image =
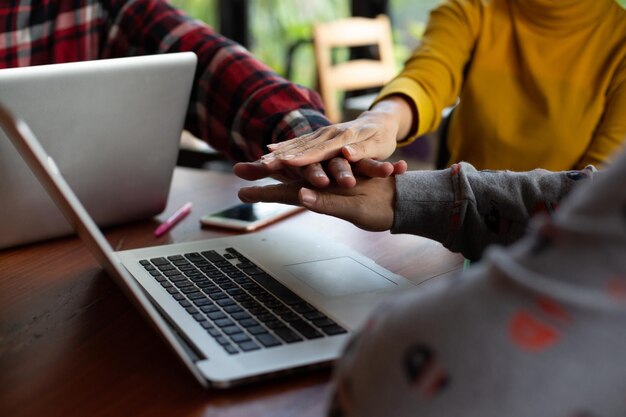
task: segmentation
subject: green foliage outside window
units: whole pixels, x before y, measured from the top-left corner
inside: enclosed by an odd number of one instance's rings
[[[389,4],[390,16],[393,23],[394,50],[397,64],[401,66],[409,57],[412,51],[417,45],[423,34],[430,11],[442,1],[440,0],[389,0]]]
[[[250,33],[251,43],[249,47],[252,53],[269,66],[280,74],[285,75],[287,68],[287,51],[291,46],[300,41],[304,41],[301,46],[297,47],[293,56],[291,72],[293,81],[314,88],[315,80],[314,55],[310,41],[312,34],[312,23],[318,21],[328,21],[350,16],[349,0],[252,0],[249,7]],[[206,22],[218,30],[217,0],[170,0],[171,4],[183,9],[192,16]]]
[[[304,41],[301,46],[297,47],[291,63],[291,79],[296,82],[311,87],[315,86],[314,54],[310,42],[312,24],[317,21],[328,21],[350,16],[350,0],[251,0],[249,13],[251,42],[250,51],[282,76],[286,73],[288,49],[299,41]],[[430,10],[442,0],[389,0],[389,7],[394,29],[393,35],[396,59],[399,69],[421,38]],[[206,22],[218,30],[217,0],[169,0],[172,4],[185,10],[192,16]],[[626,0],[617,0],[620,5],[626,8]]]
[[[170,4],[171,4],[184,10],[191,16],[204,22],[217,29],[218,18],[217,15],[217,0],[170,0]]]
[[[291,79],[296,82],[311,87],[315,87],[315,60],[311,43],[313,22],[329,21],[350,16],[349,0],[252,0],[250,4],[251,35],[252,39],[251,51],[263,61],[279,73],[285,76],[286,70],[288,49],[297,42],[303,41],[302,45],[297,47],[291,61]]]

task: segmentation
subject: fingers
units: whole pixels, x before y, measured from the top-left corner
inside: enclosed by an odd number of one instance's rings
[[[354,210],[354,199],[348,196],[344,196],[336,194],[320,193],[304,187],[299,190],[298,196],[300,204],[312,211],[337,217],[343,219],[350,220],[352,214]]]
[[[298,197],[298,190],[302,187],[302,183],[298,182],[291,182],[293,183],[276,184],[265,186],[257,186],[241,188],[238,193],[238,196],[242,202],[248,203],[263,202],[274,202],[293,205],[300,205]]]
[[[367,158],[382,160],[390,156],[397,146],[398,121],[386,112],[369,111],[364,113],[353,121],[323,127],[312,133],[279,143],[267,146],[271,152],[262,156],[261,161],[272,169],[276,169],[282,164],[286,166],[304,166],[342,156],[352,163]],[[383,166],[384,171],[390,169]]]
[[[285,141],[281,142],[273,143],[267,145],[267,148],[271,151],[273,151],[279,148],[285,144],[287,142]]]
[[[352,172],[352,168],[350,164],[346,159],[342,158],[333,158],[328,162],[327,167],[328,170],[339,186],[345,188],[350,188],[356,186],[356,180]]]
[[[277,170],[271,169],[259,161],[252,162],[238,163],[234,165],[233,172],[239,177],[246,180],[253,181],[265,178],[271,177],[282,182],[291,181],[301,178],[302,174],[300,168],[294,167],[287,169]]]
[[[388,230],[393,226],[395,193],[395,179],[392,175],[385,178],[360,178],[357,185],[351,189],[332,187],[322,190],[315,190],[303,187],[297,194],[301,205],[315,212],[334,216],[348,221],[365,230],[376,231]]]
[[[337,144],[331,140],[326,142],[314,143],[312,141],[305,144],[300,144],[296,147],[283,149],[282,147],[271,153],[262,156],[261,161],[266,164],[273,166],[279,163],[294,166],[304,166],[316,162],[320,162],[341,155],[341,150],[342,144]]]
[[[394,173],[394,165],[389,162],[384,162],[378,161],[371,159],[363,159],[353,164],[353,172],[358,175],[372,178],[377,177],[385,178]]]
[[[258,187],[246,187],[239,190],[239,198],[244,202],[250,203],[257,202],[275,202],[293,205],[301,205],[313,211],[337,217],[348,221],[363,229],[373,231],[380,231],[387,230],[392,226],[394,214],[395,178],[391,176],[386,178],[360,178],[356,187],[346,188],[333,186],[322,189],[314,189],[303,187],[305,183],[301,181]]]
[[[337,160],[330,160],[327,167],[328,175],[320,163],[314,163],[302,168],[298,167],[281,167],[284,169],[275,169],[259,161],[235,164],[233,168],[234,173],[239,177],[243,179],[252,181],[268,177],[278,178],[282,180],[304,179],[317,188],[323,188],[329,186],[331,182],[329,173],[341,187],[353,187],[356,183],[349,163],[344,158],[337,158]]]
[[[367,158],[380,159],[384,159],[390,156],[395,151],[396,143],[385,139],[382,134],[374,134],[360,141],[355,141],[345,146],[341,150],[341,154],[352,163]]]
[[[395,162],[383,162],[370,159],[364,159],[352,164],[354,174],[361,176],[373,178],[385,178],[391,175],[400,175],[405,173],[408,168],[406,161],[402,160]]]
[[[306,188],[301,188],[298,195],[299,200],[301,205],[306,208],[317,213],[329,215],[348,221],[365,230],[376,231],[388,230],[393,219],[393,213],[389,213],[387,217],[391,217],[390,221],[381,220],[379,215],[371,215],[370,210],[376,212],[376,206],[371,204],[371,201],[364,200],[355,195],[332,193],[324,191],[316,191]]]
[[[393,175],[401,175],[405,173],[408,169],[408,165],[406,161],[405,160],[401,160],[392,163],[394,169],[393,171]]]
[[[297,166],[307,165],[311,163],[330,159],[337,156],[341,155],[341,150],[343,146],[354,142],[370,140],[372,136],[376,136],[376,130],[364,122],[357,119],[355,121],[324,127],[310,134],[306,135],[287,141],[282,142],[281,146],[274,146],[270,147],[271,153],[264,155],[261,159],[264,163],[274,164],[277,159],[288,165]]]
[[[321,164],[317,163],[312,164],[302,168],[302,174],[305,179],[311,184],[316,187],[321,188],[326,187],[330,184],[330,180],[328,177]]]
[[[373,178],[383,178],[393,175],[399,175],[405,173],[407,169],[407,163],[403,160],[391,163],[378,161],[370,159],[365,159],[352,164],[343,158],[333,158],[328,163],[325,170],[320,163],[314,163],[305,167],[285,167],[281,170],[275,170],[259,161],[235,164],[233,169],[235,174],[243,179],[252,181],[264,178],[271,177],[284,181],[302,178],[309,182],[314,188],[325,188],[331,184],[331,177],[340,187],[349,188],[356,186],[355,175]]]
[[[272,152],[262,156],[261,161],[266,164],[272,166],[283,163],[295,166],[302,166],[328,159],[339,153],[340,146],[335,150],[326,150],[325,142],[333,137],[333,132],[328,130],[328,128],[322,128],[312,133],[289,140],[267,146]]]
[[[252,181],[267,177],[273,174],[274,170],[259,161],[251,162],[239,163],[235,164],[233,168],[233,172],[239,177],[243,179]]]

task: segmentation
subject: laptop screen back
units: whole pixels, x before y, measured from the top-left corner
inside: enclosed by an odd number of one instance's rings
[[[107,226],[152,217],[164,209],[178,152],[179,140],[189,99],[197,57],[191,53],[180,53],[0,70],[0,96],[7,107],[28,123],[93,218],[99,226]],[[0,249],[73,233],[71,227],[5,136],[0,132],[0,222],[3,232],[0,236]]]

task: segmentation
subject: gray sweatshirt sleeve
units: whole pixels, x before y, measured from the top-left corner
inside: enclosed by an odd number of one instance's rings
[[[564,417],[622,417],[626,415],[626,363],[623,359],[626,348],[626,229],[626,154],[593,179],[593,186],[577,186],[563,201],[562,206],[552,218],[538,216],[529,222],[528,233],[508,248],[493,247],[484,252],[483,260],[462,274],[450,275],[398,297],[391,297],[376,308],[348,344],[335,369],[333,393],[328,415],[335,417],[451,417],[516,417],[539,416]],[[519,188],[525,197],[533,190],[554,176],[543,171],[529,174],[525,178],[494,183],[498,185],[516,184],[498,191],[510,193]],[[481,174],[471,170],[465,180],[472,184],[472,176]],[[568,182],[562,178],[555,183]]]
[[[396,197],[394,222],[391,233],[407,233],[420,235],[440,242],[450,250],[461,253],[468,259],[475,260],[479,258],[486,247],[493,243],[506,245],[519,239],[524,233],[529,219],[538,212],[552,213],[560,201],[577,183],[596,175],[596,169],[591,166],[575,171],[552,172],[539,169],[527,172],[495,171],[477,171],[471,164],[462,162],[440,171],[412,171],[396,177]]]

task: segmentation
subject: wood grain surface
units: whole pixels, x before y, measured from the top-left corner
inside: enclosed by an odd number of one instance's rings
[[[156,415],[187,416],[294,416],[323,416],[329,390],[330,370],[316,371],[262,382],[239,388],[223,391],[202,389],[101,268],[78,238],[70,236],[36,244],[0,251],[0,416],[152,416]],[[199,216],[238,201],[236,191],[243,182],[232,175],[203,170],[176,168],[167,209],[153,220],[106,229],[104,234],[116,250],[211,238],[233,233],[224,230],[200,228]],[[293,230],[297,228],[326,234],[370,257],[381,265],[418,283],[444,275],[460,268],[463,260],[435,242],[415,236],[365,232],[343,221],[304,211],[269,227]],[[153,236],[153,229],[186,201],[193,201],[193,212],[167,234],[158,239]]]

